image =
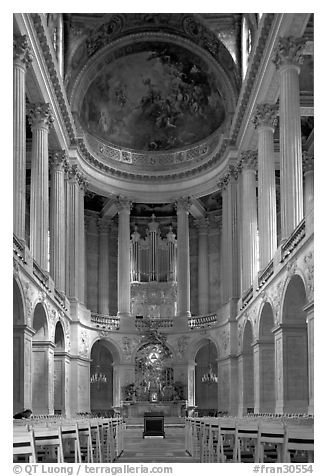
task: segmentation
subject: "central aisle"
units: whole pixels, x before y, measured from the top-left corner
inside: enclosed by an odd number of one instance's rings
[[[190,456],[186,452],[184,447],[185,429],[178,427],[171,427],[165,428],[166,438],[158,437],[150,437],[142,438],[143,428],[139,427],[140,428],[126,428],[124,435],[124,451],[121,456],[117,461],[119,463],[169,463],[193,463],[197,462]]]

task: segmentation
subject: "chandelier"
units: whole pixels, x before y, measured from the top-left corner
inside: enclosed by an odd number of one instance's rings
[[[96,372],[92,374],[90,378],[90,382],[91,384],[96,383],[107,383],[107,378],[105,374],[98,372]]]
[[[212,367],[211,358],[211,353],[210,351],[211,347],[211,343],[210,340],[208,345],[209,347],[209,353],[208,360],[209,364],[208,367],[208,371],[204,373],[202,377],[201,376],[201,381],[202,383],[211,384],[218,383],[218,378],[216,374],[214,372]]]
[[[211,363],[210,362],[208,372],[204,373],[201,379],[201,382],[204,383],[210,384],[213,383],[218,383],[218,378],[216,374],[213,371]]]

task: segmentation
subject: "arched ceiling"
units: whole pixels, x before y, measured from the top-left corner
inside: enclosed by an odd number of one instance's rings
[[[191,14],[135,14],[83,15],[77,16],[73,14],[70,18],[71,24],[69,53],[67,63],[66,88],[78,131],[78,147],[87,172],[88,167],[95,168],[102,175],[122,182],[122,189],[141,186],[155,190],[157,183],[161,184],[162,199],[167,183],[167,193],[171,198],[172,184],[176,181],[186,183],[189,178],[199,177],[210,170],[214,170],[221,161],[233,114],[235,110],[240,83],[239,71],[230,53],[215,33],[208,28],[199,16]]]

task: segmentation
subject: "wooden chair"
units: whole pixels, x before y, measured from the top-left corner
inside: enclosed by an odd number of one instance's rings
[[[34,429],[35,443],[36,451],[38,460],[41,460],[41,462],[64,463],[63,446],[61,432],[61,427],[59,426],[42,427],[36,426]]]
[[[213,418],[209,423],[209,429],[208,452],[208,462],[211,463],[221,463],[220,458],[219,445],[221,437],[220,432],[220,427],[217,418]]]
[[[313,426],[299,426],[301,425],[294,426],[291,424],[286,424],[284,443],[283,463],[296,462],[306,462],[311,463],[314,459],[314,431]],[[300,453],[305,454],[305,456],[300,457]],[[292,451],[292,457],[290,456]]]
[[[86,463],[93,463],[93,452],[91,434],[91,430],[89,420],[81,420],[77,422],[77,426],[80,444],[82,461]]]
[[[102,453],[101,449],[100,432],[99,421],[96,419],[91,419],[90,422],[91,438],[93,454],[94,463],[102,463]]]
[[[113,423],[112,419],[104,419],[101,421],[100,430],[101,446],[102,456],[103,462],[112,462],[116,459],[116,454],[114,434]]]
[[[259,462],[262,463],[274,459],[270,462],[282,463],[283,449],[285,433],[285,428],[283,422],[276,420],[272,421],[266,420],[261,420],[259,423]]]
[[[209,462],[209,448],[210,428],[210,420],[207,418],[202,418],[200,422],[200,462]]]
[[[234,450],[235,446],[236,436],[236,423],[234,418],[228,418],[224,418],[218,419],[220,430],[220,436],[218,446],[219,455],[218,456],[220,463],[229,462],[236,462]]]
[[[18,431],[14,431],[13,440],[13,461],[18,462],[22,458],[30,463],[37,463],[36,456],[34,435],[34,430],[32,429],[28,431],[23,431],[20,427]]]
[[[67,462],[72,459],[74,463],[81,463],[82,461],[81,450],[78,430],[77,423],[73,423],[71,424],[67,423],[62,425],[61,430],[63,445],[64,461]],[[73,453],[73,457],[71,456]]]
[[[259,427],[257,419],[243,419],[237,421],[236,426],[235,442],[234,451],[234,462],[241,462],[245,459],[247,460],[252,459],[254,460],[250,462],[259,462]]]

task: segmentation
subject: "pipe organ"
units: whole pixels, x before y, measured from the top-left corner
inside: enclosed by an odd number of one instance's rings
[[[159,224],[155,219],[155,215],[152,216],[144,237],[141,236],[136,225],[131,236],[130,250],[131,256],[131,315],[141,315],[145,317],[172,317],[176,315],[176,303],[177,285],[176,281],[177,245],[176,235],[174,234],[171,225],[165,237],[161,237]]]

